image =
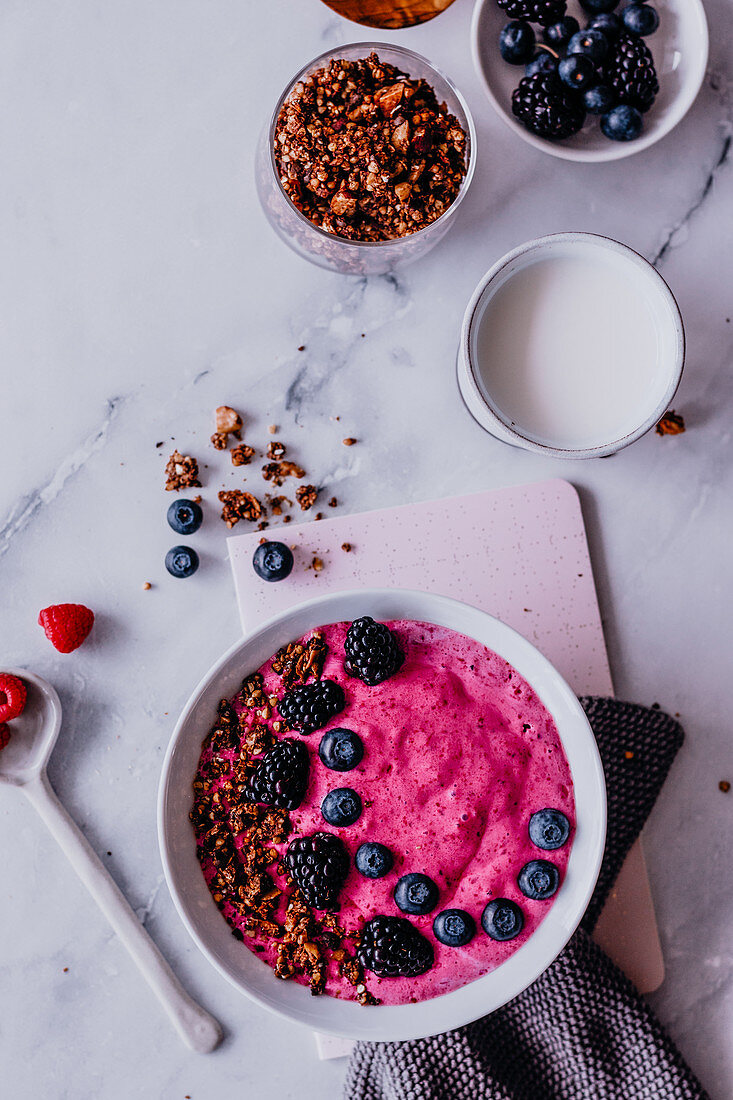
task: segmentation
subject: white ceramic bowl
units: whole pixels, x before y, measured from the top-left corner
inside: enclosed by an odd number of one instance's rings
[[[549,457],[571,459],[587,459],[609,456],[630,445],[656,425],[670,405],[680,383],[685,361],[686,344],[683,320],[674,295],[661,275],[645,258],[621,242],[596,234],[572,232],[552,234],[528,241],[501,257],[478,283],[464,314],[457,360],[457,376],[461,395],[471,415],[485,430],[502,441]],[[658,361],[656,382],[630,417],[634,425],[616,438],[599,438],[592,444],[574,447],[554,445],[531,434],[504,412],[488,389],[479,369],[479,331],[484,313],[492,297],[518,272],[541,260],[584,256],[591,262],[601,263],[613,257],[618,277],[636,288],[651,310],[655,325]]]
[[[474,64],[489,99],[504,122],[524,140],[542,151],[563,159],[588,162],[609,161],[629,156],[651,146],[672,130],[688,111],[699,91],[705,74],[708,56],[708,26],[701,0],[652,0],[660,15],[660,25],[657,31],[645,40],[653,55],[659,78],[660,91],[653,106],[644,116],[644,128],[639,138],[629,142],[616,142],[606,139],[601,132],[598,121],[590,116],[582,130],[571,138],[556,142],[531,134],[512,114],[511,103],[512,92],[524,75],[524,67],[507,64],[501,57],[498,44],[500,31],[510,19],[494,0],[477,0],[474,10],[471,33]],[[582,29],[590,17],[576,0],[569,0],[567,13],[576,17]],[[618,10],[625,6],[626,0],[621,0]],[[541,29],[535,27],[539,42]]]
[[[575,695],[551,665],[529,642],[505,625],[481,611],[448,598],[397,589],[326,594],[279,615],[232,647],[211,669],[196,688],[179,718],[165,757],[159,791],[158,822],[162,859],[169,888],[186,927],[203,953],[228,980],[258,1004],[323,1033],[375,1041],[411,1039],[459,1027],[499,1008],[537,978],[562,950],[583,916],[596,881],[605,842],[606,804],[603,772],[593,733]],[[192,786],[203,739],[213,723],[218,701],[237,692],[244,675],[256,669],[281,646],[316,626],[352,619],[365,613],[382,620],[405,618],[433,622],[469,635],[499,653],[528,680],[554,717],[570,765],[575,789],[577,828],[565,879],[552,907],[534,935],[495,971],[449,994],[413,1005],[367,1007],[325,996],[314,998],[306,987],[276,979],[270,968],[232,936],[209,892],[195,854],[194,836],[188,816],[192,803]]]

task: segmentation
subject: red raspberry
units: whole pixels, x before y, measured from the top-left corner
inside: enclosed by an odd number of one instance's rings
[[[79,604],[61,604],[50,606],[40,612],[38,622],[43,628],[47,636],[56,649],[63,653],[70,653],[81,645],[89,633],[94,622],[94,614],[89,608]]]
[[[3,722],[4,723],[0,723],[0,751],[6,747],[10,739],[10,730],[7,724]]]
[[[5,673],[0,673],[0,722],[4,723],[17,717],[21,714],[25,706],[27,693],[25,685],[18,677]]]

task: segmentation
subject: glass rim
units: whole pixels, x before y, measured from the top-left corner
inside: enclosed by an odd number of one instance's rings
[[[268,154],[270,166],[279,191],[299,220],[311,230],[326,239],[353,248],[379,249],[387,246],[398,247],[404,242],[416,240],[443,221],[458,208],[472,180],[475,166],[476,131],[471,112],[464,97],[453,81],[426,57],[406,47],[385,42],[365,41],[361,42],[347,42],[323,52],[305,65],[288,83],[278,99],[268,127]],[[459,103],[467,124],[467,143],[466,172],[458,193],[453,201],[439,217],[420,229],[403,236],[377,241],[362,241],[346,238],[321,228],[300,211],[283,187],[275,159],[275,130],[282,107],[296,84],[327,60],[337,57],[340,51],[359,49],[377,52],[380,48],[387,49],[422,63],[446,84]]]

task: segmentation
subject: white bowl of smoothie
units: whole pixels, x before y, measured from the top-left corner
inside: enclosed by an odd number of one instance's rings
[[[447,598],[399,589],[329,594],[281,614],[231,648],[197,686],[178,722],[166,755],[159,793],[159,836],[166,877],[180,915],[200,949],[228,980],[259,1004],[324,1033],[379,1041],[415,1038],[464,1025],[502,1006],[538,977],[565,946],[585,911],[598,874],[605,840],[605,784],[593,733],[575,695],[547,660],[526,639],[485,613]],[[354,664],[355,620],[374,619],[387,656]]]

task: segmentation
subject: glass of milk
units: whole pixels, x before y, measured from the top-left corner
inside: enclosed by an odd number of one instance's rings
[[[562,233],[535,239],[507,254],[481,279],[464,316],[458,360],[459,386],[466,405],[478,423],[497,438],[521,447],[557,457],[584,458],[607,456],[632,443],[657,423],[668,407],[679,384],[685,357],[684,330],[679,308],[666,282],[645,259],[620,242],[589,233]]]

